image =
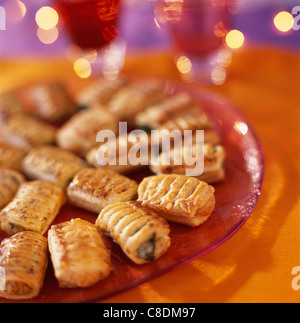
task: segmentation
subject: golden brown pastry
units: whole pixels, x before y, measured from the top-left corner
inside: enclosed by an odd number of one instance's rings
[[[66,200],[64,192],[58,185],[44,181],[34,181],[30,182],[26,182],[21,185],[14,199],[0,212],[1,228],[10,235],[23,231],[31,231],[39,233],[43,235],[47,230],[57,215],[60,209]]]
[[[0,297],[14,300],[31,299],[37,296],[42,288],[48,263],[48,257],[47,238],[37,233],[27,231],[18,233],[11,237],[5,239],[1,242],[0,249],[0,273],[2,274],[0,277]]]
[[[151,165],[150,168],[155,174],[174,174],[194,176],[197,178],[210,184],[218,182],[225,179],[225,175],[224,164],[225,156],[225,152],[224,147],[220,145],[214,146],[210,144],[204,144],[204,151],[201,152],[201,158],[197,161],[193,158],[194,163],[190,164],[186,163],[186,158],[188,158],[189,154],[185,155],[185,154],[190,147],[183,148],[175,147],[168,152],[162,152],[159,157],[159,163]],[[182,155],[181,162],[179,163],[175,163],[175,156],[180,154]],[[195,151],[197,146],[198,145],[194,144],[190,153]],[[197,167],[204,171],[200,174],[197,173]],[[190,175],[186,173],[190,171],[196,175]],[[195,164],[199,161],[199,165]]]
[[[1,140],[6,143],[10,145],[16,146],[22,148],[28,152],[32,147],[44,144],[52,144],[55,140],[55,128],[47,123],[27,114],[19,114],[10,117],[4,122],[1,123],[0,132]]]
[[[112,98],[121,88],[125,86],[126,82],[123,78],[119,78],[112,81],[104,79],[98,79],[94,81],[87,87],[80,92],[77,98],[78,104],[82,106],[87,106],[104,105],[108,103]]]
[[[165,253],[170,245],[170,240],[169,233],[170,231],[168,223],[161,217],[150,210],[143,207],[136,201],[130,201],[128,202],[122,202],[110,205],[102,210],[96,221],[96,226],[98,226],[100,230],[108,233],[120,246],[124,252],[131,260],[137,264],[143,264],[153,261]]]
[[[23,183],[25,180],[24,176],[18,172],[13,170],[7,169],[0,169],[0,209],[1,209],[11,201],[15,195],[21,183]]]
[[[161,83],[153,80],[143,81],[144,82],[133,83],[128,86],[123,88],[117,92],[108,105],[109,108],[120,120],[128,122],[133,125],[136,114],[144,110],[148,106],[159,102],[164,99],[165,95],[163,91],[163,87]]]
[[[184,92],[179,93],[175,94],[154,105],[150,106],[143,111],[137,114],[135,118],[135,123],[141,128],[154,129],[158,129],[160,125],[166,122],[170,119],[170,116],[174,117],[177,114],[187,110],[196,106],[196,103],[192,97],[188,93]]]
[[[149,164],[150,146],[151,141],[149,136],[144,133],[140,135],[132,133],[128,135],[117,136],[116,140],[113,139],[103,144],[94,146],[88,153],[86,157],[87,162],[93,167],[100,168],[110,169],[123,174],[127,174],[133,171],[138,171],[145,168]]]
[[[110,254],[105,245],[95,225],[87,221],[80,219],[71,219],[73,220],[51,226],[48,235],[49,248],[56,278],[58,279],[60,287],[72,288],[75,287],[88,287],[107,277],[111,271]]]
[[[22,102],[18,96],[13,92],[6,92],[1,94],[0,95],[0,122],[4,121],[9,117],[16,114],[25,113],[25,108]]]
[[[24,149],[17,147],[5,144],[5,143],[0,142],[0,168],[8,168],[12,169],[19,170],[21,169],[22,161],[26,154],[26,152]]]
[[[96,138],[99,131],[104,130],[111,130],[117,134],[118,132],[118,121],[114,115],[105,108],[96,107],[87,110],[81,111],[76,114],[68,121],[64,125],[57,133],[57,141],[58,145],[62,148],[73,152],[82,156],[85,156],[90,149],[96,144]]]
[[[65,189],[72,179],[76,173],[80,170],[85,167],[85,163],[82,159],[70,152],[64,150],[57,147],[51,146],[40,146],[31,150],[31,152],[27,155],[23,161],[22,165],[22,169],[26,176],[30,179],[35,179],[48,181],[54,183],[58,185],[63,189]]]
[[[138,185],[135,181],[128,178],[116,172],[110,170],[104,169],[85,168],[77,173],[73,180],[68,187],[67,194],[69,201],[74,205],[83,208],[92,212],[98,213],[105,207],[110,204],[122,201],[129,201],[136,197]]]
[[[77,106],[71,97],[66,89],[61,83],[56,82],[47,83],[38,85],[33,88],[31,93],[31,97],[34,104],[34,113],[38,116],[45,120],[52,122],[63,120],[71,116],[78,110]]]
[[[146,207],[154,211],[161,216],[170,221],[175,222],[193,227],[198,226],[206,221],[213,211],[215,204],[214,188],[206,183],[192,177],[181,175],[171,174],[173,175],[161,175],[146,177],[140,184],[138,190],[138,200],[142,206]]]

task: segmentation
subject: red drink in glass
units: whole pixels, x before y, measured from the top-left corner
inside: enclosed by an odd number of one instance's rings
[[[62,18],[70,34],[74,43],[82,48],[100,48],[118,38],[119,36],[119,31],[117,26],[118,22],[118,17],[120,9],[120,0],[54,0],[55,7]]]

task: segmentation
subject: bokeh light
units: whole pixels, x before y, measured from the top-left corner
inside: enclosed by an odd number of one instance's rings
[[[188,57],[184,56],[182,56],[178,58],[177,63],[177,67],[180,73],[185,74],[186,74],[190,73],[192,69],[192,65],[191,61]]]
[[[6,17],[9,22],[14,23],[19,23],[25,17],[27,10],[25,5],[22,1],[16,0],[7,0],[4,5],[4,7],[6,11]]]
[[[246,123],[240,121],[236,121],[234,125],[234,129],[243,135],[246,135],[248,132],[248,127]]]
[[[78,58],[74,63],[74,70],[77,75],[81,78],[87,78],[91,76],[92,71],[90,62],[87,59],[83,58]]]
[[[226,36],[226,43],[229,48],[236,49],[240,48],[243,46],[245,39],[244,35],[241,31],[237,30],[230,30]]]
[[[49,30],[45,30],[41,28],[38,28],[37,33],[37,35],[40,41],[45,44],[51,44],[55,42],[57,40],[59,33],[58,29],[55,27]]]
[[[49,30],[54,28],[57,24],[59,20],[59,18],[58,14],[56,10],[48,6],[47,6],[40,8],[37,12],[35,18],[36,22],[41,29],[45,30]]]
[[[274,24],[277,29],[282,32],[287,32],[292,29],[294,22],[294,18],[292,14],[288,12],[284,11],[282,11],[277,14],[274,19]]]

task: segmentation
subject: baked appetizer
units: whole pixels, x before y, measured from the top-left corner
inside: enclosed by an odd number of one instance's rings
[[[21,185],[14,199],[0,212],[1,228],[10,235],[23,231],[31,231],[39,233],[43,235],[47,230],[55,218],[63,204],[65,203],[66,199],[64,192],[58,185],[44,181],[33,181],[31,182],[26,182]]]
[[[100,234],[95,225],[87,221],[80,219],[71,219],[73,220],[51,226],[48,236],[49,249],[54,269],[55,275],[59,282],[60,287],[68,288],[81,287],[88,287],[107,277],[111,271],[110,254],[105,245]]]
[[[63,120],[71,116],[78,110],[77,106],[69,94],[64,86],[61,83],[54,82],[50,83],[47,83],[35,86],[32,90],[31,95],[32,100],[34,105],[34,113],[41,118],[48,121],[53,122]]]
[[[75,174],[80,170],[85,167],[85,162],[79,157],[70,152],[64,150],[57,147],[51,146],[40,146],[31,150],[28,154],[23,161],[22,165],[22,169],[25,174],[29,179],[36,180],[36,179],[48,181],[54,183],[58,185],[63,189],[65,189],[72,179]]]
[[[122,202],[110,205],[102,210],[96,221],[96,226],[98,226],[100,230],[109,234],[120,246],[126,255],[136,264],[143,264],[153,261],[165,253],[170,245],[170,239],[169,235],[170,229],[168,224],[164,219],[153,212],[143,207],[135,201],[131,201],[127,202]]]
[[[77,97],[77,101],[80,106],[89,107],[97,105],[103,105],[107,104],[120,89],[124,87],[126,83],[123,78],[119,78],[111,81],[104,79],[98,79],[94,81],[87,87],[81,91]]]
[[[13,92],[7,92],[0,94],[0,122],[4,121],[10,116],[25,112],[25,108],[22,102],[17,95]]]
[[[0,169],[0,209],[1,209],[11,201],[14,197],[21,183],[23,183],[25,180],[24,176],[18,172],[13,170],[7,169]]]
[[[21,148],[13,146],[0,142],[0,168],[8,168],[12,169],[19,170],[21,169],[22,161],[26,154],[25,150]]]
[[[32,147],[45,144],[52,144],[55,140],[55,128],[47,123],[34,117],[27,114],[18,114],[10,117],[1,124],[0,131],[0,136],[2,141],[10,145],[16,146],[22,148],[28,152]]]
[[[165,95],[163,91],[163,87],[161,83],[153,80],[146,81],[134,84],[130,84],[130,85],[119,90],[109,103],[108,106],[111,111],[122,121],[126,121],[132,124],[137,113],[141,112],[148,106],[159,102],[164,99]]]
[[[149,163],[148,156],[150,152],[150,144],[151,142],[150,137],[144,133],[132,133],[119,136],[115,139],[110,140],[103,144],[94,146],[88,153],[86,157],[87,162],[93,167],[100,168],[110,169],[123,174],[127,174],[133,171],[138,171],[146,167]]]
[[[134,181],[116,172],[110,170],[104,169],[85,168],[77,173],[73,180],[68,187],[67,191],[67,195],[71,204],[82,208],[92,212],[98,213],[105,207],[113,203],[132,200],[137,196],[137,192],[138,184]]]
[[[82,111],[81,111],[76,114],[68,121],[64,125],[57,133],[57,142],[60,147],[80,155],[85,156],[90,149],[96,144],[96,140],[98,132],[102,130],[110,130],[117,134],[118,132],[118,121],[116,117],[110,112],[104,108],[97,107]]]
[[[140,184],[138,190],[138,200],[142,206],[146,207],[152,210],[169,221],[175,222],[193,227],[198,226],[206,221],[213,211],[215,204],[214,188],[206,183],[192,177],[181,175],[171,174],[173,175],[161,175],[146,177]]]
[[[170,119],[170,115],[174,116],[175,115],[193,107],[197,105],[194,100],[187,92],[181,92],[169,97],[162,101],[157,104],[150,106],[143,111],[137,114],[135,118],[135,122],[140,128],[152,130],[150,129],[158,129],[160,125],[166,122]]]
[[[210,144],[204,144],[204,150],[198,153],[202,155],[198,161],[195,156],[196,156],[195,151],[198,145],[194,144],[193,146],[180,148],[177,146],[167,152],[162,152],[159,156],[157,163],[150,165],[150,169],[156,174],[174,174],[194,176],[201,180],[210,184],[218,182],[225,178],[224,162],[225,158],[225,151],[222,145],[213,146]],[[176,156],[180,156],[180,162],[175,162]],[[200,173],[196,171],[198,166],[201,170]],[[192,162],[186,162],[190,160]],[[195,175],[192,175],[193,171]]]
[[[31,299],[37,296],[42,288],[48,263],[47,239],[43,236],[37,233],[28,231],[18,233],[11,237],[5,239],[1,242],[0,249],[0,297],[14,300]]]

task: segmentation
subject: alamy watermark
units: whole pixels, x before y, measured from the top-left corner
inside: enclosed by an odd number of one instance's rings
[[[291,12],[294,17],[294,20],[293,29],[296,31],[300,30],[300,4],[299,6],[295,6],[292,10],[292,12]]]
[[[0,267],[0,292],[2,289],[2,291],[6,290],[6,277],[5,268],[1,266]]]
[[[186,130],[182,131],[178,130],[169,131],[165,129],[161,130],[152,130],[150,135],[144,131],[139,129],[128,132],[127,122],[119,122],[119,134],[118,138],[112,130],[102,130],[97,135],[96,141],[101,144],[97,151],[96,156],[97,161],[100,166],[110,165],[113,166],[118,165],[122,166],[129,165],[135,166],[140,165],[165,166],[173,165],[178,166],[184,166],[186,176],[200,176],[204,170],[204,130],[196,130],[198,131]]]
[[[4,7],[0,6],[0,32],[2,29],[2,31],[6,30],[6,12]]]

